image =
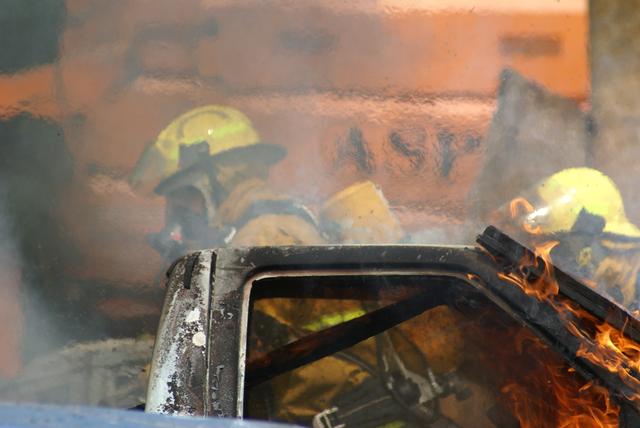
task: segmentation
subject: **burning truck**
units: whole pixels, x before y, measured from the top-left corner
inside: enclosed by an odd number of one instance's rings
[[[304,424],[318,428],[400,426],[461,427],[601,427],[638,426],[638,340],[635,310],[640,230],[627,219],[621,193],[610,178],[593,168],[573,167],[556,172],[487,216],[494,225],[477,237],[477,246],[411,246],[381,190],[371,181],[357,183],[332,196],[319,211],[319,218],[299,202],[276,193],[264,182],[269,168],[285,156],[277,147],[260,142],[247,117],[227,106],[209,105],[185,113],[174,120],[145,152],[132,179],[134,188],[150,178],[160,181],[155,191],[167,200],[166,229],[150,237],[150,243],[170,258],[189,249],[213,247],[178,259],[168,271],[168,291],[156,342],[146,402],[147,411],[184,415],[240,417]],[[374,246],[379,242],[396,242],[390,246]]]
[[[11,327],[0,353],[0,399],[143,409],[169,415],[255,419],[323,428],[380,427],[640,427],[640,342],[637,286],[640,270],[640,233],[634,183],[633,142],[633,55],[620,49],[619,30],[637,14],[623,2],[566,0],[528,2],[387,0],[343,2],[238,1],[199,0],[113,3],[61,0],[52,4],[49,65],[23,72],[0,62],[0,114],[16,118],[0,139],[10,141],[5,168],[8,203],[0,199],[0,231],[11,239],[0,250],[1,270],[9,298],[0,302]],[[50,11],[23,0],[32,10],[13,5],[29,21],[39,9],[45,22]],[[590,37],[591,69],[587,65],[587,33]],[[28,296],[17,305],[13,294]]]
[[[384,423],[438,427],[638,427],[638,319],[626,309],[554,266],[549,255],[556,242],[547,242],[530,250],[492,226],[478,236],[478,246],[404,246],[270,247],[201,251],[179,260],[171,269],[166,302],[155,350],[146,407],[148,411],[173,414],[254,418],[292,421],[281,407],[291,389],[302,389],[310,407],[327,409],[293,421],[320,427],[379,426]],[[337,306],[345,301],[361,303],[365,310],[358,316],[319,330],[303,327],[315,307]],[[300,324],[276,333],[256,308],[269,299],[294,302]],[[331,403],[321,401],[332,383],[330,359],[344,359],[363,367],[367,377],[359,382],[350,372],[345,392]],[[411,361],[412,351],[401,339],[414,322],[421,326],[412,343],[423,351],[423,361]],[[314,365],[324,368],[312,376]],[[366,360],[368,346],[373,354]],[[294,332],[307,332],[294,338]]]
[[[640,230],[627,218],[621,194],[611,178],[589,167],[569,167],[553,174],[486,216],[492,224],[477,236],[475,245],[417,245],[407,236],[378,185],[361,180],[330,197],[316,213],[294,199],[273,190],[266,181],[270,168],[287,155],[283,147],[262,142],[247,115],[229,106],[209,105],[188,111],[171,122],[146,149],[130,179],[134,190],[156,180],[155,192],[166,199],[166,223],[162,231],[148,235],[149,243],[168,260],[176,259],[167,272],[167,291],[153,351],[144,407],[148,412],[187,416],[247,418],[301,424],[318,428],[376,427],[640,427],[640,337],[636,289],[640,263]],[[126,388],[118,392],[125,401],[140,395],[135,371],[124,374]],[[143,358],[147,342],[119,344],[128,359]],[[527,85],[512,74],[512,86]],[[123,358],[111,362],[123,370]],[[499,111],[494,126],[502,126]],[[76,347],[75,354],[90,353]]]
[[[403,246],[403,231],[380,190],[371,181],[354,184],[328,200],[320,211],[320,220],[296,201],[273,193],[264,182],[267,169],[284,154],[258,140],[247,117],[229,107],[210,105],[188,112],[171,123],[143,156],[133,185],[143,181],[152,164],[161,181],[155,190],[167,199],[167,225],[149,241],[165,254],[210,246],[219,248],[196,252],[176,261],[168,273],[168,291],[157,337],[146,403],[147,411],[204,416],[242,417],[299,423],[319,427],[430,426],[434,427],[638,426],[638,320],[632,312],[636,303],[637,258],[640,230],[627,219],[621,195],[612,180],[594,168],[578,167],[557,172],[489,216],[518,240],[491,226],[477,238],[477,246]],[[371,246],[376,242],[399,242],[392,246]]]

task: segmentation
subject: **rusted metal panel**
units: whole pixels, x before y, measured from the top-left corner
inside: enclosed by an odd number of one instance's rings
[[[205,399],[206,348],[208,333],[208,315],[210,288],[211,251],[203,251],[186,256],[176,263],[172,270],[169,280],[163,315],[160,323],[156,341],[147,397],[146,408],[148,412],[184,415],[204,415]]]

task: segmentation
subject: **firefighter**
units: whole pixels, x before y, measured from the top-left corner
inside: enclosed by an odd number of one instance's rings
[[[392,329],[356,346],[338,357],[346,357],[353,361],[364,360],[369,367],[367,375],[356,385],[336,395],[322,412],[315,414],[313,421],[314,428],[337,426],[356,427],[405,426],[456,426],[440,410],[438,400],[454,392],[461,398],[467,390],[455,375],[462,353],[462,335],[455,314],[446,307],[437,307]],[[393,244],[407,241],[407,235],[379,187],[367,180],[352,185],[335,194],[324,203],[320,211],[321,224],[333,242],[345,244]],[[337,312],[336,308],[307,327],[311,331],[321,328],[326,328],[378,308],[376,302],[365,302],[363,306],[355,308],[342,307],[342,312]],[[428,378],[441,385],[442,390],[420,405],[407,399],[399,392],[415,388],[417,384],[429,384]]]
[[[406,235],[399,221],[391,210],[387,201],[381,190],[372,182],[368,180],[350,185],[328,199],[323,205],[320,212],[320,218],[323,230],[327,231],[332,241],[344,244],[370,244],[395,243],[404,239]]]
[[[310,211],[297,201],[273,191],[266,182],[269,169],[286,155],[283,147],[262,143],[249,120],[243,113],[229,107],[211,105],[192,110],[174,120],[145,152],[131,178],[132,187],[143,190],[150,181],[160,181],[154,191],[167,199],[166,225],[163,231],[151,237],[151,243],[168,258],[178,257],[188,250],[220,246],[304,245],[324,243],[327,235],[332,243],[390,243],[402,240],[404,233],[379,189],[371,182],[356,183],[330,198],[320,212],[326,233],[321,233],[318,224]],[[372,369],[378,362],[378,349],[373,339],[338,355],[328,357],[281,376],[249,392],[249,417],[307,422],[313,419],[321,426],[332,425],[329,421],[345,414],[331,412],[339,402],[352,402],[355,394],[364,397],[367,407],[350,420],[349,426],[366,426],[365,421],[374,425],[406,416],[408,408],[374,405],[380,394],[385,394],[390,401],[394,401]],[[355,301],[306,301],[291,299],[267,299],[256,302],[253,312],[250,342],[250,353],[264,352],[307,334],[362,315],[366,310]],[[408,335],[393,335],[393,345],[385,347],[401,350],[404,361],[396,359],[390,363],[396,371],[402,370],[406,379],[416,371],[424,371],[424,352],[442,372],[448,371],[449,358],[433,349],[422,349],[411,342]],[[434,317],[452,323],[446,314],[437,313]]]
[[[529,237],[537,240],[552,239],[559,242],[552,252],[553,262],[561,268],[586,279],[601,291],[607,293],[617,301],[631,309],[637,309],[637,298],[636,285],[640,268],[640,229],[627,219],[622,197],[614,182],[606,175],[595,169],[582,167],[566,169],[552,175],[541,182],[535,190],[511,202],[510,216],[515,215],[515,224],[528,232]]]
[[[146,149],[131,176],[130,181],[133,188],[139,190],[149,189],[149,183],[159,182],[154,191],[166,198],[166,225],[163,231],[150,237],[152,245],[169,259],[179,257],[189,250],[229,245],[287,245],[318,244],[324,242],[312,213],[301,204],[286,196],[273,191],[266,182],[270,167],[285,157],[287,151],[280,146],[262,143],[250,120],[241,112],[228,106],[208,105],[190,111],[178,117],[161,132],[155,142]]]
[[[282,147],[263,143],[247,117],[238,110],[225,106],[209,105],[188,112],[178,117],[161,132],[155,142],[146,149],[130,179],[133,188],[142,191],[149,189],[152,182],[159,182],[154,191],[167,199],[165,230],[150,237],[152,245],[170,260],[191,250],[220,246],[299,245],[323,244],[325,240],[313,215],[302,204],[274,191],[265,183],[270,167],[282,159],[286,152]],[[269,384],[252,393],[249,403],[258,403],[249,412],[265,418],[308,419],[323,408],[309,399],[307,379],[320,386],[322,392],[314,395],[327,399],[349,386],[345,380],[351,378],[357,383],[365,373],[355,365],[327,358],[310,372],[288,374],[280,377],[279,382],[287,382],[292,387],[283,387],[282,383]],[[251,352],[259,352],[264,346],[276,346],[278,341],[294,339],[299,333],[294,326],[306,324],[295,317],[314,310],[300,311],[300,303],[289,299],[280,299],[276,302],[268,300],[257,303],[254,309],[252,332],[260,332],[261,343],[252,337]],[[276,407],[275,413],[263,414],[266,407]]]

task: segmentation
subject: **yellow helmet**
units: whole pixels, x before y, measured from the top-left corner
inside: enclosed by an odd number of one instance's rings
[[[604,232],[635,237],[640,237],[640,230],[627,219],[621,194],[612,180],[601,172],[592,168],[581,167],[562,170],[543,181],[536,190],[539,201],[535,204],[535,209],[527,216],[531,222],[540,227],[540,231],[544,233],[552,233],[571,230],[580,213],[583,209],[591,214],[599,216],[605,221]]]
[[[217,105],[207,105],[189,111],[181,115],[172,121],[145,150],[134,170],[130,177],[130,183],[134,189],[147,189],[179,171],[182,167],[180,159],[181,148],[185,148],[206,143],[208,147],[208,154],[213,158],[243,149],[260,149],[265,153],[256,150],[254,157],[262,159],[266,162],[276,162],[282,158],[284,149],[262,143],[258,134],[248,117],[238,110],[227,106]],[[241,150],[244,154],[247,150]]]
[[[353,184],[334,195],[324,203],[321,209],[321,222],[341,243],[352,244],[395,243],[402,239],[406,234],[390,207],[380,188],[372,182],[367,180]]]

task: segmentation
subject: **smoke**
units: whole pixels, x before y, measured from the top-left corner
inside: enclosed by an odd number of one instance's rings
[[[620,189],[624,198],[628,216],[636,223],[640,222],[640,207],[637,184],[640,173],[638,162],[640,155],[637,144],[638,134],[638,118],[640,114],[640,105],[635,95],[640,89],[640,80],[637,76],[640,64],[636,59],[636,47],[631,41],[636,33],[629,34],[626,28],[635,28],[640,19],[640,15],[631,3],[596,0],[589,3],[591,8],[590,21],[591,109],[591,120],[589,125],[593,133],[591,152],[593,165],[611,177]]]
[[[72,170],[72,163],[66,148],[61,129],[53,123],[22,114],[11,119],[0,122],[0,140],[3,146],[3,155],[0,165],[1,196],[0,201],[0,239],[2,243],[2,258],[6,283],[4,289],[8,294],[5,302],[8,307],[21,307],[24,317],[13,309],[9,311],[16,314],[15,320],[6,324],[10,334],[13,329],[24,333],[22,343],[14,352],[26,361],[58,343],[63,334],[55,329],[54,316],[61,301],[61,267],[70,255],[69,247],[61,235],[55,216],[55,209],[63,187],[68,185]]]
[[[0,343],[4,344],[0,350],[0,376],[7,378],[17,375],[20,369],[21,352],[21,339],[23,332],[23,318],[22,307],[20,303],[20,291],[21,273],[20,264],[17,259],[15,243],[7,220],[5,208],[6,200],[6,191],[0,186],[0,310],[0,320],[5,327],[0,333]]]
[[[0,32],[10,32],[12,43],[0,55],[0,82],[17,91],[7,98],[0,95],[0,111],[13,115],[0,124],[0,175],[4,188],[0,211],[0,254],[7,301],[21,300],[23,312],[7,310],[13,320],[24,319],[22,355],[26,361],[73,342],[153,332],[163,290],[157,286],[167,264],[146,241],[146,234],[162,229],[165,201],[160,197],[134,195],[125,182],[145,147],[177,116],[197,106],[222,103],[241,110],[251,119],[264,141],[287,148],[289,156],[271,169],[269,184],[275,192],[301,201],[317,214],[334,195],[354,183],[370,180],[382,190],[387,207],[406,232],[408,242],[436,244],[464,244],[474,235],[462,227],[477,214],[466,202],[494,137],[486,137],[496,107],[495,92],[501,68],[508,62],[522,61],[521,69],[543,58],[502,58],[503,54],[526,56],[532,40],[510,36],[508,53],[498,53],[501,34],[495,28],[512,28],[503,20],[531,10],[502,2],[473,9],[474,2],[458,0],[453,8],[443,8],[443,2],[378,1],[332,2],[174,0],[107,2],[97,0],[43,5],[25,0],[12,2],[22,9],[20,22],[5,23],[13,14],[0,14]],[[584,18],[574,2],[552,2],[542,11],[573,14],[556,26],[572,28],[572,19]],[[531,106],[513,101],[504,90],[498,116],[514,105],[522,111]],[[566,127],[564,122],[545,116],[544,130]],[[500,178],[502,167],[486,162],[488,176]],[[521,28],[533,26],[535,18],[513,18]],[[491,134],[509,137],[494,118]],[[487,204],[495,187],[490,183],[480,198]],[[28,56],[39,50],[28,43],[43,47],[37,61]],[[38,79],[29,80],[34,67],[42,67]],[[28,92],[13,79],[27,79]],[[531,114],[527,130],[538,126]],[[536,129],[535,139],[548,138]],[[503,127],[513,131],[513,120]],[[548,44],[549,38],[532,38]]]

